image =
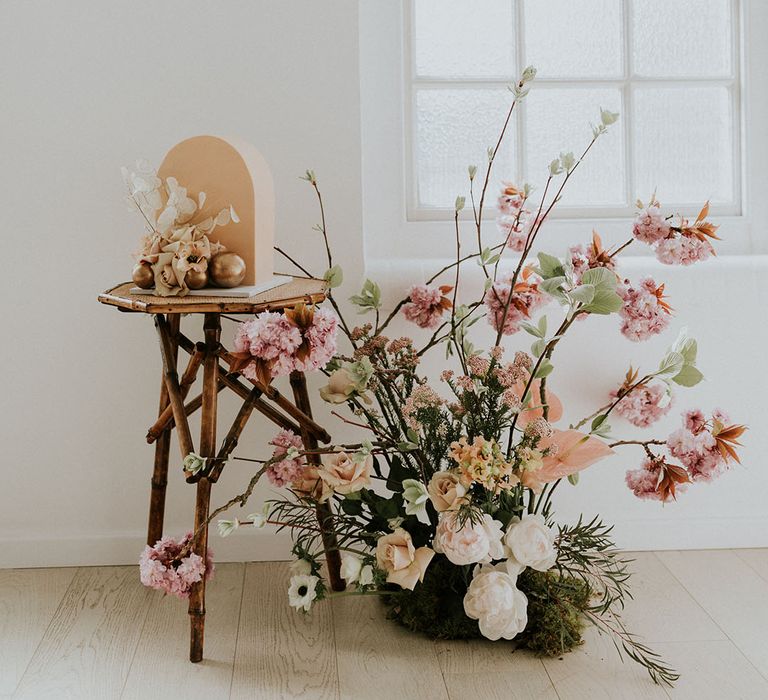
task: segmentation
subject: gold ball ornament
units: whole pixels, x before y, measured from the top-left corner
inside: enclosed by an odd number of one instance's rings
[[[207,286],[209,279],[208,272],[204,271],[188,270],[185,276],[185,282],[188,287],[193,290],[201,289]]]
[[[218,287],[229,288],[235,287],[239,285],[245,277],[246,267],[244,260],[238,255],[232,252],[221,252],[216,255],[210,260],[209,267],[209,273],[211,281]]]
[[[140,288],[145,289],[151,289],[154,285],[154,273],[150,264],[144,263],[139,263],[133,268],[132,277],[133,282]]]

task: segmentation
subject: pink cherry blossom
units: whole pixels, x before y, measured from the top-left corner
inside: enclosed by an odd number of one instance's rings
[[[484,302],[488,311],[488,320],[497,331],[503,326],[503,335],[509,335],[520,331],[520,323],[530,318],[535,312],[546,304],[549,299],[537,288],[538,277],[529,273],[523,273],[524,281],[516,284],[510,302],[511,281],[494,283],[485,293]]]
[[[632,391],[619,401],[613,411],[637,427],[647,427],[669,412],[672,402],[668,401],[664,403],[667,397],[667,390],[660,384],[641,386]],[[618,395],[618,390],[611,392],[611,397],[615,399]]]
[[[419,284],[411,287],[409,291],[409,302],[403,306],[403,313],[407,319],[422,328],[434,329],[438,326],[445,311],[450,308],[450,301],[444,296],[446,288],[436,287],[423,284]]]
[[[659,482],[661,469],[658,461],[647,458],[641,467],[637,469],[627,471],[625,477],[626,484],[638,498],[653,500],[661,500],[661,494],[656,490]]]
[[[267,469],[267,476],[272,484],[281,487],[299,480],[306,465],[306,459],[302,454],[292,458],[288,457],[272,463]],[[268,443],[274,446],[273,458],[283,457],[291,447],[299,451],[303,451],[304,447],[301,438],[290,430],[282,430]]]
[[[523,209],[520,213],[500,215],[496,220],[496,226],[500,233],[505,237],[505,241],[507,248],[519,253],[524,250],[530,229],[528,225],[528,216],[531,212]]]
[[[664,286],[657,285],[652,278],[648,277],[641,280],[639,284],[634,288],[628,280],[617,286],[617,292],[622,298],[624,303],[619,312],[622,322],[621,331],[624,336],[633,341],[641,341],[662,332],[669,325],[670,313],[671,309],[665,301],[663,296]]]
[[[205,561],[197,554],[191,552],[179,561],[178,557],[183,549],[192,539],[191,531],[179,541],[169,537],[162,538],[153,547],[145,546],[139,561],[141,582],[148,587],[183,598],[188,598],[193,585],[205,578],[210,579],[214,573],[213,552],[208,548]]]
[[[664,264],[673,265],[690,265],[696,262],[708,259],[713,253],[711,245],[693,236],[684,236],[678,233],[671,237],[663,240],[658,243],[655,249],[657,259]]]
[[[331,310],[320,308],[314,311],[311,324],[302,331],[283,314],[272,312],[264,312],[238,326],[234,340],[235,351],[250,353],[253,357],[270,363],[272,376],[283,376],[295,371],[313,371],[323,367],[331,360],[336,351],[336,336],[339,320]],[[245,377],[255,381],[259,379],[255,364],[251,363],[240,371]],[[309,348],[307,356],[300,360],[296,353],[305,341]]]
[[[659,205],[653,205],[639,211],[633,223],[633,236],[638,240],[648,244],[654,244],[666,238],[670,233],[671,228],[670,224],[661,211]]]

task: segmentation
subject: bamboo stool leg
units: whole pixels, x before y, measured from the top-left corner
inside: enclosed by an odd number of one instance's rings
[[[149,510],[147,536],[147,545],[152,546],[162,537],[164,516],[171,435],[171,431],[169,427],[161,433],[156,442],[154,466],[151,482],[150,506]],[[180,314],[168,314],[168,323],[173,339],[173,352],[177,354],[178,348],[175,339],[179,331],[180,321]],[[159,412],[161,416],[170,405],[169,397],[163,372],[161,383]]]
[[[204,321],[205,353],[203,360],[203,393],[201,421],[200,455],[213,460],[216,456],[217,403],[219,380],[217,352],[220,338],[220,316],[216,313],[206,313]],[[188,610],[190,617],[191,632],[190,639],[190,661],[194,663],[201,661],[203,657],[205,614],[205,593],[206,583],[205,578],[195,584],[191,591]],[[211,481],[206,477],[202,477],[197,483],[195,518],[195,532],[200,531],[194,543],[193,551],[205,559],[207,550],[208,528],[203,526],[208,517],[210,504]]]
[[[328,503],[317,505],[316,511],[319,525],[320,525],[331,587],[335,591],[344,591],[345,583],[340,573],[341,563],[337,540],[332,524],[332,514]],[[307,390],[306,380],[303,372],[293,372],[290,376],[290,382],[293,392],[296,406],[308,417],[312,417],[311,406]],[[311,451],[317,450],[318,444],[317,438],[302,423],[301,436],[306,450]],[[308,456],[308,460],[312,463],[319,463],[319,458],[317,454]]]

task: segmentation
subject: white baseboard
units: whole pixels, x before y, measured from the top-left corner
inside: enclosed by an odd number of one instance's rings
[[[146,533],[137,531],[128,533],[114,533],[64,538],[16,539],[0,538],[0,568],[28,568],[82,566],[126,565],[137,564],[139,556],[145,544]],[[216,562],[247,561],[280,561],[291,559],[291,542],[288,533],[278,533],[244,528],[225,538],[220,538],[213,527],[208,541]]]
[[[650,519],[619,521],[615,523],[614,536],[619,548],[632,551],[696,549],[768,548],[768,516],[738,518]],[[136,564],[144,543],[144,532],[130,532],[62,538],[18,539],[0,537],[0,568],[24,568]],[[291,559],[291,542],[288,534],[243,528],[225,539],[218,536],[212,528],[209,544],[217,562],[244,561],[280,561]]]

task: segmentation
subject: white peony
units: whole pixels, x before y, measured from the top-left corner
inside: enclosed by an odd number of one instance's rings
[[[341,555],[341,563],[340,574],[347,584],[355,583],[359,579],[362,568],[362,559],[357,555],[350,553],[345,553]]]
[[[478,621],[481,634],[490,640],[495,641],[501,638],[510,640],[523,631],[527,624],[527,597],[516,587],[516,578],[508,572],[504,564],[494,566],[486,565],[478,568],[464,598],[464,609],[467,616]]]
[[[504,541],[511,552],[513,558],[523,567],[528,566],[538,571],[546,571],[555,565],[557,554],[555,546],[555,531],[548,527],[544,518],[541,514],[534,514],[524,513],[522,519],[514,518],[509,523]]]
[[[288,594],[290,605],[298,610],[302,609],[307,613],[317,596],[316,588],[319,578],[315,576],[303,574],[293,576],[290,580]]]
[[[457,511],[447,511],[441,514],[434,541],[434,548],[436,552],[442,553],[453,563],[457,565],[465,565],[483,562],[489,562],[494,559],[502,559],[505,555],[502,540],[502,525],[488,514],[483,514],[482,521],[473,523],[468,518],[460,528]]]

